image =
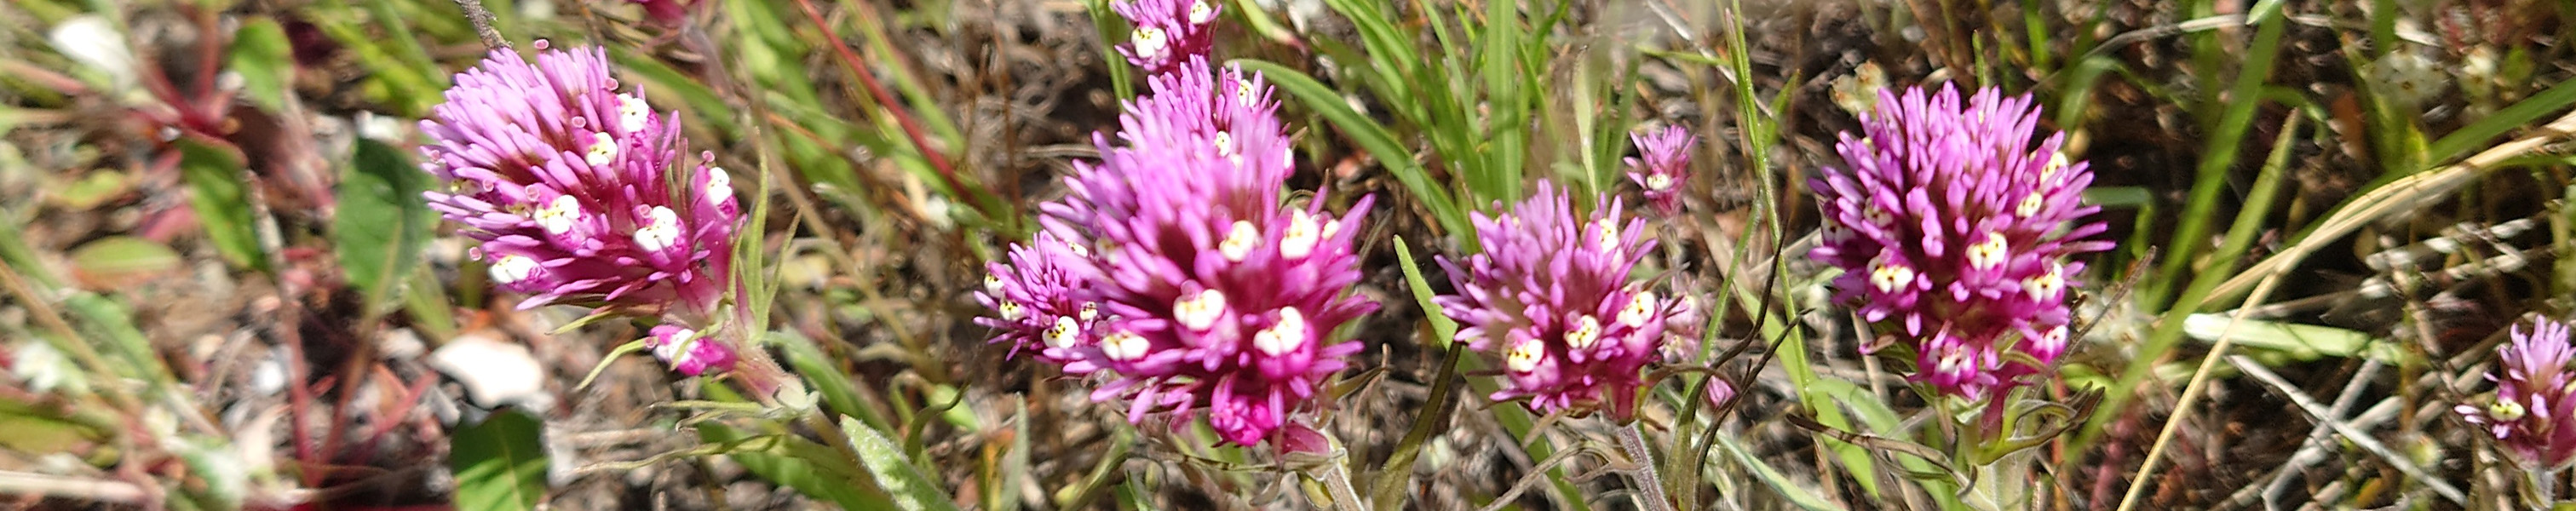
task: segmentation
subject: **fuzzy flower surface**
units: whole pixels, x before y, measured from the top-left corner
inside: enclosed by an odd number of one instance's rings
[[[1253,446],[1307,428],[1296,416],[1328,406],[1323,386],[1362,345],[1331,339],[1333,331],[1376,308],[1376,303],[1348,292],[1361,277],[1352,242],[1356,223],[1371,201],[1365,198],[1337,217],[1324,210],[1321,196],[1298,205],[1285,201],[1284,185],[1293,168],[1293,154],[1267,85],[1234,69],[1212,74],[1201,59],[1190,64],[1150,79],[1151,94],[1127,105],[1116,140],[1095,136],[1102,160],[1077,163],[1066,198],[1040,206],[1048,235],[1066,244],[1053,261],[1067,277],[1089,282],[1064,303],[1099,303],[1096,321],[1083,329],[1089,345],[1075,345],[1081,360],[1067,364],[1068,372],[1106,372],[1106,382],[1092,393],[1094,400],[1125,400],[1131,422],[1154,413],[1205,414],[1212,429],[1228,442]],[[1001,295],[1013,300],[1040,301],[1040,293],[1015,294],[1008,276]],[[1014,260],[1023,279],[1032,265]]]
[[[618,308],[642,314],[668,314],[701,325],[729,291],[733,233],[742,216],[728,174],[720,168],[682,163],[679,118],[653,109],[638,90],[622,92],[601,49],[548,50],[541,40],[534,63],[507,49],[493,51],[480,65],[459,75],[422,128],[433,141],[424,146],[424,169],[448,185],[446,190],[424,193],[431,205],[480,245],[473,253],[488,262],[491,281],[504,290],[528,295],[519,308],[564,304]]]
[[[1624,159],[1633,170],[1626,175],[1641,187],[1647,203],[1660,215],[1671,216],[1680,212],[1682,191],[1690,176],[1690,155],[1698,140],[1683,126],[1673,125],[1661,130],[1631,134],[1632,140],[1639,149],[1640,156]]]
[[[1974,400],[2020,385],[2024,377],[2044,372],[2068,347],[2069,312],[2065,295],[2084,266],[2070,257],[2109,248],[2109,242],[2084,240],[2105,230],[2103,224],[2081,222],[2099,208],[2082,204],[2080,194],[2093,179],[2086,162],[2070,162],[2058,152],[2064,135],[2052,134],[2032,147],[2039,111],[2028,96],[2008,97],[1990,87],[1963,101],[1957,90],[1946,87],[1936,94],[1912,87],[1901,95],[1883,90],[1876,111],[1865,117],[1862,137],[1843,134],[1837,148],[1848,167],[1827,169],[1810,183],[1823,212],[1823,241],[1809,256],[1845,270],[1833,283],[1837,301],[1853,306],[1896,345],[1911,349],[1916,365],[1912,378],[1948,395]]]
[[[1447,270],[1457,294],[1434,297],[1435,303],[1463,325],[1454,339],[1501,358],[1506,384],[1490,397],[1497,401],[1527,398],[1526,406],[1539,413],[1604,411],[1621,422],[1632,417],[1644,367],[1665,358],[1666,337],[1695,329],[1696,318],[1685,300],[1657,294],[1631,278],[1635,266],[1656,244],[1640,237],[1647,228],[1642,218],[1621,222],[1622,204],[1606,196],[1598,200],[1605,206],[1587,215],[1576,212],[1569,193],[1541,180],[1534,195],[1497,217],[1477,213],[1471,218],[1485,251],[1461,261],[1442,256],[1438,263]]]
[[[2510,343],[2498,348],[2498,372],[2487,377],[2498,385],[2485,407],[2465,403],[2454,408],[2470,424],[2481,426],[2521,463],[2530,468],[2553,469],[2566,467],[2576,456],[2576,388],[2576,372],[2570,371],[2571,358],[2576,358],[2576,348],[2571,348],[2569,326],[2543,317],[2527,331],[2517,326],[2513,329]]]
[[[1170,72],[1209,56],[1214,46],[1214,23],[1221,11],[1217,0],[1121,0],[1111,3],[1112,10],[1130,22],[1132,27],[1128,43],[1119,45],[1118,50],[1130,63],[1144,69],[1150,76]]]

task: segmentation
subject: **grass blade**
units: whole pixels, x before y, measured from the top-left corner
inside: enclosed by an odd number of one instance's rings
[[[1451,237],[1466,241],[1465,246],[1474,247],[1474,234],[1465,216],[1449,195],[1393,136],[1386,128],[1351,108],[1338,93],[1305,74],[1271,62],[1248,59],[1238,59],[1228,62],[1260,74],[1271,84],[1297,98],[1370,153],[1430,210],[1436,220]]]

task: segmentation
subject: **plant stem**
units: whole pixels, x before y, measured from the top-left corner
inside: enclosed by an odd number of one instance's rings
[[[2534,509],[2550,509],[2555,503],[2555,470],[2547,468],[2533,468],[2527,470],[2528,483],[2530,490],[2528,495],[2536,500]]]
[[[1637,465],[1636,469],[1627,472],[1638,492],[1637,499],[1641,508],[1650,511],[1673,511],[1655,466],[1655,461],[1638,424],[1633,422],[1615,431],[1622,448]]]
[[[1333,460],[1324,464],[1325,466],[1316,476],[1326,485],[1334,500],[1333,508],[1337,511],[1361,511],[1365,508],[1353,486],[1341,460]]]

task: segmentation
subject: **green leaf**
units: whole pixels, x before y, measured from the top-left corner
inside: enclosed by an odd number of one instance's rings
[[[1430,210],[1435,219],[1449,235],[1465,241],[1465,245],[1474,247],[1474,233],[1465,216],[1440,184],[1432,180],[1425,169],[1413,160],[1412,154],[1383,126],[1351,108],[1338,93],[1305,74],[1271,62],[1247,59],[1229,61],[1260,74],[1270,83],[1293,96],[1332,124],[1371,154]]]
[[[1740,445],[1732,435],[1721,434],[1716,436],[1724,451],[1739,464],[1748,469],[1761,482],[1776,494],[1799,508],[1814,511],[1825,511],[1841,509],[1798,482],[1763,461]]]
[[[1456,322],[1445,315],[1443,309],[1432,300],[1435,295],[1411,253],[1405,240],[1399,235],[1394,243],[1405,280],[1416,301],[1432,324],[1437,338],[1432,340],[1434,345],[1445,348],[1451,343],[1457,328]]]
[[[2442,163],[2466,155],[2470,150],[2487,146],[2494,138],[2576,104],[2576,80],[2562,82],[2476,122],[2448,134],[2433,142],[2427,154],[2427,163]]]
[[[772,437],[766,440],[754,438],[714,422],[700,422],[694,426],[702,441],[710,443],[744,443],[725,455],[766,481],[793,489],[811,498],[833,502],[847,511],[893,511],[885,499],[872,493],[867,487],[852,484],[857,475],[855,467],[826,465],[808,461],[808,457],[827,458],[837,450],[799,438],[789,437]]]
[[[954,511],[958,509],[950,498],[945,494],[906,457],[900,447],[858,420],[843,416],[842,427],[864,467],[901,509],[908,511],[943,510]]]
[[[247,18],[235,34],[230,51],[230,68],[243,78],[243,95],[255,105],[270,112],[282,112],[287,94],[291,91],[295,70],[289,41],[279,23],[268,17]]]
[[[2225,314],[2200,313],[2187,316],[2182,327],[2185,334],[2194,339],[2213,343],[2224,333],[2240,346],[2280,351],[2302,360],[2313,360],[2326,356],[2348,358],[2359,356],[2390,363],[2420,363],[2398,345],[2378,342],[2370,335],[2357,331],[2325,326],[2280,322],[2249,318],[2238,321]]]
[[[71,253],[71,258],[76,276],[81,280],[102,287],[112,288],[142,278],[176,269],[182,262],[180,255],[162,244],[145,239],[127,236],[113,236],[85,243]]]
[[[494,510],[532,510],[543,499],[547,486],[546,477],[548,462],[540,437],[541,427],[538,420],[521,411],[512,409],[497,412],[478,424],[456,431],[450,439],[451,448],[450,467],[456,479],[455,505],[459,509]]]
[[[430,175],[420,171],[399,151],[379,141],[359,137],[355,145],[354,163],[344,172],[336,194],[339,202],[333,228],[335,251],[348,280],[363,292],[366,314],[371,316],[386,309],[410,272],[420,265],[421,255],[432,234],[431,227],[436,218],[421,195],[430,185]]]
[[[261,249],[253,228],[254,214],[248,202],[248,192],[243,159],[237,151],[216,141],[195,137],[184,137],[175,142],[181,153],[180,164],[184,178],[193,191],[191,202],[210,241],[226,260],[237,267],[267,271],[267,260]]]

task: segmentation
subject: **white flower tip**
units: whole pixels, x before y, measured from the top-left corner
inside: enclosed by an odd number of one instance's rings
[[[1294,307],[1280,309],[1278,319],[1274,325],[1257,333],[1254,338],[1254,346],[1265,354],[1272,356],[1284,356],[1305,345],[1309,335],[1308,327],[1301,313]]]
[[[1667,191],[1673,188],[1674,183],[1673,179],[1670,175],[1661,173],[1651,173],[1646,177],[1645,184],[1648,190],[1658,192]]]
[[[642,131],[648,123],[652,113],[650,107],[643,98],[630,94],[618,94],[619,106],[620,127],[627,133],[634,133]]]
[[[639,247],[648,252],[658,252],[677,245],[681,237],[677,213],[665,206],[655,206],[648,214],[644,224],[636,230],[633,237]]]
[[[1227,300],[1224,294],[1214,289],[1207,289],[1193,295],[1186,296],[1175,302],[1173,309],[1175,318],[1183,326],[1193,331],[1204,331],[1212,327],[1216,321],[1220,319],[1226,309]]]
[[[1101,340],[1101,348],[1104,355],[1113,360],[1120,361],[1132,361],[1144,356],[1150,345],[1145,339],[1132,333],[1122,331],[1109,335]]]
[[[1188,8],[1188,19],[1194,25],[1205,25],[1215,20],[1216,10],[1207,0],[1194,0]]]
[[[570,195],[558,195],[543,208],[536,212],[534,220],[548,233],[560,235],[569,232],[583,213],[578,200]]]
[[[1079,325],[1073,318],[1059,316],[1051,327],[1044,332],[1043,340],[1046,345],[1053,348],[1064,349],[1074,346],[1081,332]]]
[[[1523,339],[1511,346],[1505,357],[1506,368],[1512,372],[1519,373],[1527,373],[1536,369],[1540,361],[1544,356],[1544,344],[1536,339]]]
[[[1283,236],[1281,243],[1281,255],[1290,260],[1301,259],[1311,254],[1319,244],[1327,229],[1323,226],[1319,226],[1314,217],[1301,210],[1292,212],[1291,222]]]
[[[1025,307],[1016,301],[1002,300],[996,307],[996,311],[1000,318],[1006,321],[1017,321],[1025,316]]]
[[[1655,294],[1650,291],[1641,291],[1633,297],[1629,304],[1621,311],[1618,317],[1618,322],[1631,328],[1639,328],[1644,327],[1653,315],[1657,298]]]
[[[1585,315],[1578,318],[1575,326],[1564,335],[1564,339],[1569,347],[1576,350],[1587,350],[1597,344],[1602,334],[1603,326],[1598,319],[1590,315]]]
[[[1249,254],[1254,247],[1258,246],[1261,240],[1261,236],[1257,228],[1251,223],[1247,221],[1234,221],[1225,239],[1221,240],[1218,247],[1221,254],[1225,259],[1231,262],[1242,262]]]
[[[1892,263],[1882,262],[1873,269],[1870,278],[1870,282],[1873,287],[1882,293],[1896,293],[1901,287],[1910,285],[1915,279],[1916,273],[1911,268],[1900,263]]]
[[[1132,34],[1131,41],[1138,57],[1149,60],[1161,59],[1169,43],[1167,33],[1158,27],[1147,27],[1138,27]]]
[[[504,285],[513,284],[525,280],[534,274],[539,268],[538,262],[531,258],[514,254],[508,254],[500,257],[489,266],[488,271],[493,281]]]
[[[605,166],[615,161],[619,151],[616,140],[609,134],[602,132],[593,134],[593,142],[585,154],[585,162],[594,167]]]
[[[2003,234],[1990,232],[1986,234],[1985,241],[1969,246],[1966,256],[1972,267],[1979,270],[1989,270],[2002,263],[2007,256],[2007,240]]]
[[[732,199],[734,195],[734,188],[730,185],[731,181],[729,174],[724,168],[710,166],[707,171],[707,181],[704,192],[710,201],[720,203]]]

